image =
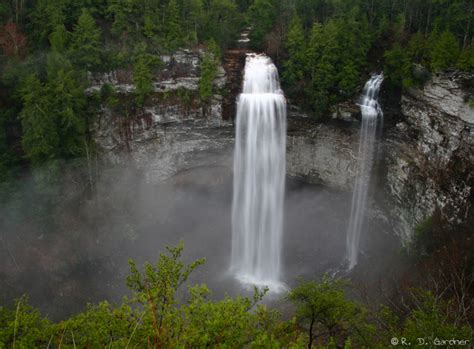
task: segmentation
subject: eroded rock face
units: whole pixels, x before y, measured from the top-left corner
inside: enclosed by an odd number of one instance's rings
[[[387,168],[387,190],[393,205],[391,214],[396,231],[404,241],[409,241],[413,236],[415,226],[431,216],[437,207],[448,222],[457,223],[466,218],[472,208],[473,195],[474,157],[474,109],[467,104],[469,97],[463,85],[474,78],[468,75],[450,73],[433,77],[422,90],[412,88],[402,96],[402,112],[406,120],[399,123],[389,132],[385,145]]]
[[[357,157],[359,132],[358,128],[340,124],[316,124],[290,113],[288,121],[287,152],[287,172],[289,176],[300,178],[309,183],[326,185],[335,189],[348,191],[352,190],[358,166]]]
[[[386,189],[384,195],[374,195],[387,201],[387,206],[395,232],[405,241],[412,239],[415,226],[432,215],[436,208],[453,223],[466,217],[473,203],[474,145],[474,111],[466,102],[468,98],[464,84],[474,78],[452,73],[433,77],[422,90],[413,89],[405,93],[402,99],[402,121],[386,130],[383,145],[382,176],[376,176]],[[199,64],[202,52],[185,51],[163,59],[167,66],[155,78],[155,93],[145,107],[127,114],[123,110],[104,107],[103,112],[94,127],[95,138],[104,160],[112,164],[138,167],[152,183],[167,180],[194,168],[213,167],[231,177],[233,163],[234,127],[230,117],[224,117],[224,105],[237,97],[236,87],[232,96],[216,93],[208,105],[202,105],[198,96]],[[335,120],[329,123],[317,123],[296,108],[290,108],[288,118],[287,147],[287,174],[311,183],[320,184],[339,190],[351,191],[358,167],[359,122],[346,122]],[[217,91],[231,88],[225,84],[230,80],[235,86],[237,79],[228,79],[223,67],[214,82]],[[132,80],[112,75],[103,78],[103,82],[126,86]],[[133,97],[128,88],[123,88],[120,97],[121,105]],[[356,112],[354,106],[350,106],[352,115]]]
[[[230,61],[225,70],[221,66],[214,82],[216,92],[224,89],[232,92],[225,95],[217,94],[213,96],[210,105],[202,106],[198,95],[199,65],[203,52],[185,50],[161,58],[166,65],[154,78],[155,92],[144,108],[127,111],[121,107],[113,108],[104,106],[101,114],[94,126],[95,140],[106,163],[119,166],[134,166],[141,170],[151,182],[167,180],[189,169],[209,166],[227,170],[229,177],[232,173],[234,137],[233,118],[225,115],[236,108],[229,108],[230,104],[235,105],[235,99],[240,91],[241,73],[244,63],[246,50],[232,50],[225,57]],[[293,108],[289,112],[288,122],[287,159],[287,172],[289,176],[299,178],[311,183],[321,184],[343,190],[350,190],[355,174],[358,131],[356,127],[341,127],[314,123],[308,116]],[[128,99],[133,97],[133,80],[127,72],[115,72],[93,79],[93,89],[99,90],[104,83],[112,84],[120,94],[120,106],[126,105]]]
[[[116,108],[104,106],[101,114],[94,124],[95,139],[105,163],[118,166],[133,166],[141,170],[150,182],[157,182],[169,179],[181,171],[204,166],[216,166],[228,168],[230,173],[232,166],[231,160],[234,139],[232,122],[222,119],[223,96],[219,93],[226,83],[226,76],[222,67],[218,67],[218,73],[214,81],[216,93],[208,104],[203,104],[200,99],[198,89],[200,70],[200,60],[203,54],[202,50],[193,51],[184,50],[161,58],[165,65],[154,78],[155,91],[144,107],[128,110],[124,107],[129,99],[133,98],[133,88],[132,79],[122,72],[120,80],[115,72],[93,81],[93,89],[100,89],[104,83],[112,84],[119,93],[120,105]]]

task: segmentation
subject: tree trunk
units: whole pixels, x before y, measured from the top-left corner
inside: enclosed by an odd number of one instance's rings
[[[471,0],[470,6],[468,20],[467,26],[463,40],[463,45],[462,50],[466,50],[465,49],[467,46],[468,39],[470,31],[471,21],[472,16],[474,7],[473,3]]]
[[[312,317],[309,329],[309,338],[308,349],[310,349],[312,348],[313,334],[313,329],[315,321],[314,312],[312,313]]]

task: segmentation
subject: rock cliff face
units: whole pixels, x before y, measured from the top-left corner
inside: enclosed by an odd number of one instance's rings
[[[474,173],[474,110],[467,102],[470,98],[467,84],[473,81],[473,76],[452,73],[435,76],[421,89],[411,89],[402,96],[401,106],[404,119],[388,132],[385,144],[387,175],[386,181],[390,207],[395,229],[404,241],[410,240],[413,236],[414,227],[432,215],[437,207],[448,222],[457,223],[466,218],[472,208],[473,201]]]
[[[233,131],[232,122],[223,120],[222,115],[223,97],[221,93],[226,84],[226,76],[223,68],[219,67],[214,86],[216,92],[209,105],[202,105],[198,92],[200,69],[200,59],[203,54],[201,50],[196,51],[184,50],[161,58],[165,66],[154,78],[154,92],[143,108],[128,110],[122,106],[127,104],[127,99],[133,98],[133,86],[131,77],[122,72],[116,72],[94,79],[92,89],[99,90],[104,83],[112,84],[119,94],[121,108],[103,106],[101,115],[95,123],[93,132],[104,162],[114,165],[131,165],[140,169],[151,182],[167,180],[181,171],[201,167],[225,166],[231,168],[231,157],[233,145]]]
[[[246,49],[229,51],[225,57],[225,68],[220,66],[218,76],[214,82],[216,94],[212,97],[211,106],[204,110],[198,97],[199,65],[203,51],[180,51],[170,56],[161,57],[166,66],[154,79],[155,92],[144,108],[129,111],[124,108],[103,107],[101,115],[95,123],[93,130],[96,142],[105,162],[114,165],[132,165],[140,169],[152,183],[169,179],[181,172],[200,167],[218,167],[231,175],[232,171],[234,136],[233,117],[229,114],[235,111],[235,99],[240,91],[241,77],[238,71],[243,71]],[[357,129],[353,127],[340,127],[313,123],[304,115],[293,110],[289,114],[287,158],[287,171],[289,175],[313,183],[321,184],[344,190],[351,188],[354,177],[356,163],[354,153],[357,149]],[[114,72],[103,76],[92,78],[93,84],[90,90],[100,90],[104,82],[113,85],[120,95],[120,106],[125,105],[128,98],[133,98],[133,86],[131,76],[126,72]]]
[[[115,86],[120,95],[120,108],[105,106],[93,129],[97,145],[106,163],[117,165],[134,166],[140,169],[152,183],[170,179],[188,170],[205,167],[230,177],[232,173],[234,134],[232,111],[242,78],[238,71],[243,67],[244,51],[232,51],[225,58],[227,66],[219,68],[219,73],[214,82],[216,92],[209,105],[203,106],[199,99],[198,88],[202,51],[181,51],[161,58],[166,65],[154,79],[155,92],[144,108],[129,110],[123,107],[132,96],[133,86],[128,72],[117,72],[95,79],[92,88],[98,90],[105,81]],[[378,190],[377,203],[382,197],[396,233],[405,241],[412,239],[415,226],[431,216],[437,207],[450,222],[462,221],[472,210],[473,203],[474,149],[474,111],[466,101],[471,97],[468,84],[473,81],[473,77],[452,73],[433,77],[422,89],[411,89],[402,96],[400,122],[386,126],[381,154],[381,175],[376,176],[384,191]],[[336,119],[328,123],[316,123],[293,107],[289,110],[287,145],[287,174],[292,177],[346,191],[352,190],[357,168],[357,155],[359,139],[358,109],[353,102],[333,114]]]
[[[359,133],[357,128],[343,123],[317,124],[298,114],[290,112],[288,123],[287,150],[287,175],[298,178],[310,183],[324,185],[339,190],[351,190],[356,176],[357,168],[358,139]]]

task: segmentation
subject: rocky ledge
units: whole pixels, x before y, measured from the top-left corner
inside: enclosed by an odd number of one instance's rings
[[[471,213],[473,202],[474,172],[474,109],[467,103],[472,97],[468,84],[472,83],[474,76],[457,73],[448,73],[435,76],[421,89],[410,89],[403,94],[401,106],[404,119],[388,132],[385,144],[387,175],[387,189],[391,210],[391,215],[396,231],[405,242],[412,239],[415,226],[432,216],[437,208],[448,222],[460,223]]]
[[[164,181],[193,168],[212,167],[226,170],[230,177],[232,173],[234,135],[233,118],[229,113],[235,112],[235,101],[240,89],[246,49],[228,51],[225,55],[224,66],[219,68],[219,74],[214,82],[216,94],[212,98],[210,106],[203,107],[199,99],[197,88],[200,74],[200,60],[204,51],[179,51],[170,56],[161,57],[166,66],[154,77],[155,92],[143,108],[128,111],[123,107],[133,95],[134,86],[128,72],[115,72],[98,77],[92,77],[92,89],[98,90],[106,83],[113,85],[120,95],[120,107],[113,108],[104,105],[100,116],[94,124],[93,133],[104,162],[112,166],[134,166],[142,171],[150,182]],[[288,175],[310,182],[349,191],[354,179],[356,160],[354,153],[357,148],[357,129],[353,127],[339,127],[335,125],[317,124],[296,109],[291,108],[288,119],[287,162]]]

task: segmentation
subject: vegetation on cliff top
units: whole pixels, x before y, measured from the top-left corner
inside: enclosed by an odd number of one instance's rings
[[[264,50],[273,57],[280,68],[285,90],[290,99],[320,117],[326,115],[331,105],[358,94],[369,71],[384,69],[391,85],[395,88],[421,83],[433,72],[454,68],[472,71],[474,67],[473,32],[474,5],[471,0],[453,1],[417,1],[385,0],[380,1],[316,0],[190,0],[142,0],[93,2],[64,0],[12,1],[0,5],[0,59],[2,100],[0,104],[0,149],[5,149],[0,158],[0,182],[12,174],[9,169],[23,160],[38,163],[53,159],[77,157],[86,153],[88,139],[87,125],[97,112],[97,105],[85,102],[84,91],[88,86],[87,72],[107,72],[120,68],[131,69],[136,87],[136,100],[138,108],[151,93],[153,73],[160,68],[159,55],[180,48],[215,42],[221,49],[230,46],[244,26],[251,26],[251,45],[258,50]],[[203,59],[202,81],[198,89],[205,106],[212,92],[212,79],[215,74],[215,60],[208,56]],[[22,140],[5,136],[6,128],[16,127]],[[41,122],[29,122],[34,117]]]

